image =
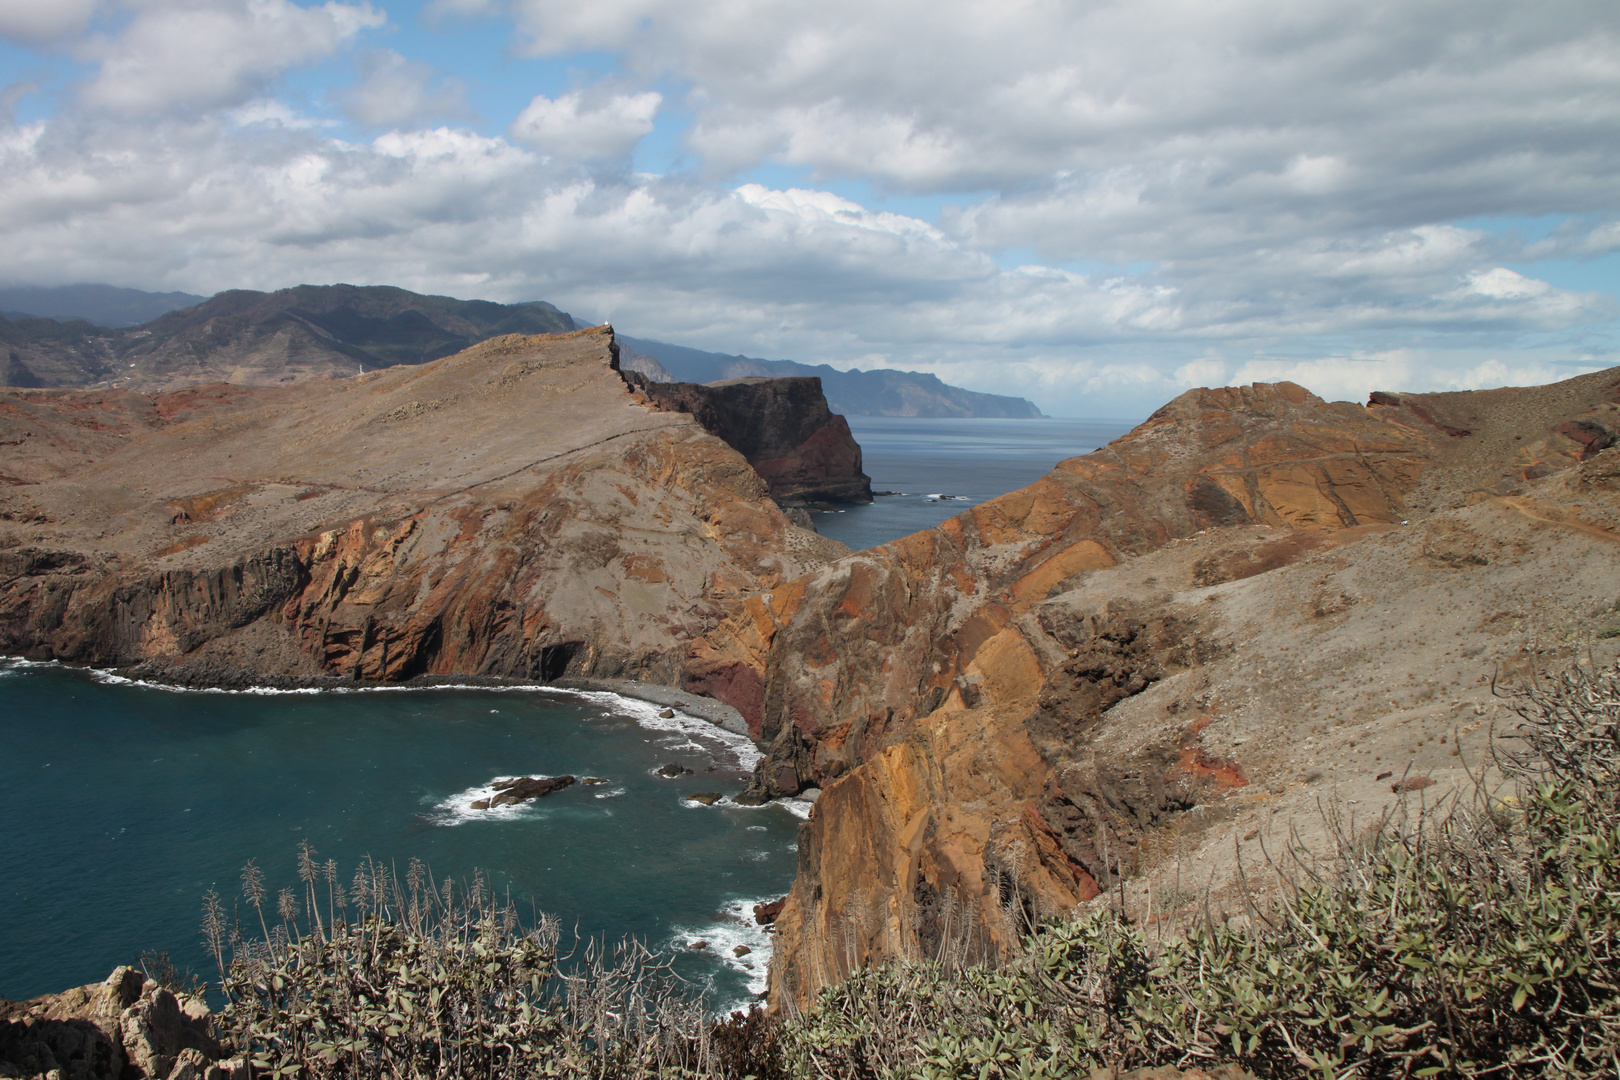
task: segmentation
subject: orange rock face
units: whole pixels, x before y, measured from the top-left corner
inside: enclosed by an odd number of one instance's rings
[[[494,340],[442,361],[353,378],[264,389],[201,386],[166,395],[17,390],[0,396],[0,421],[12,438],[0,503],[0,651],[105,665],[146,664],[171,676],[210,681],[327,675],[376,681],[448,672],[546,679],[566,673],[674,680],[687,641],[713,626],[729,603],[800,575],[842,550],[790,525],[744,458],[681,414],[654,412],[637,403],[615,369],[611,329]]]
[[[1544,396],[1515,422],[1541,433],[1531,446],[1502,434],[1501,414],[1513,393],[1383,396],[1368,407],[1323,401],[1291,383],[1188,392],[1126,436],[1093,454],[1061,462],[1047,477],[924,532],[854,555],[744,603],[689,650],[682,683],[736,705],[769,753],[755,781],[768,794],[824,788],[801,842],[800,874],[781,917],[773,990],[805,1002],[817,988],[873,957],[934,955],[953,920],[974,924],[977,947],[992,953],[1019,930],[1007,911],[1049,915],[1095,896],[1137,865],[1139,844],[1172,815],[1250,783],[1244,764],[1205,747],[1198,717],[1129,753],[1100,757],[1087,749],[1104,712],[1162,679],[1209,662],[1226,646],[1208,638],[1202,615],[1173,616],[1120,595],[1080,617],[1056,599],[1079,593],[1088,579],[1177,541],[1224,530],[1271,527],[1265,541],[1210,551],[1190,571],[1196,585],[1239,581],[1402,526],[1442,473],[1462,483],[1508,482],[1608,446],[1616,387],[1594,376],[1577,388]]]

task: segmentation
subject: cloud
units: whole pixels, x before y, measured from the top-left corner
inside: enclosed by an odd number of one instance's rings
[[[81,91],[86,105],[129,117],[161,115],[176,108],[211,109],[239,105],[253,98],[286,69],[330,57],[363,30],[382,26],[387,18],[368,4],[329,3],[308,9],[284,0],[198,0],[144,5],[118,34],[93,40],[80,47],[84,57],[99,63],[99,71]]]
[[[627,156],[640,139],[653,130],[655,117],[663,100],[662,94],[654,91],[589,95],[580,91],[571,91],[554,98],[536,95],[510,126],[509,134],[515,140],[557,157],[587,160],[610,160]]]
[[[768,0],[704,7],[674,0],[434,0],[429,17],[511,17],[516,52],[560,58],[502,78],[554,77],[588,51],[589,86],[537,95],[526,85],[503,136],[463,125],[466,92],[402,43],[359,55],[360,82],[328,93],[278,94],[282,73],[342,54],[385,17],[362,0],[118,0],[99,21],[89,13],[52,41],[89,65],[87,81],[46,119],[0,127],[0,231],[7,243],[6,273],[21,282],[93,280],[195,291],[343,280],[502,300],[544,298],[642,334],[706,348],[820,362],[908,367],[980,389],[1027,394],[1058,414],[1144,413],[1194,382],[1290,377],[1334,396],[1535,375],[1616,353],[1614,297],[1560,288],[1535,271],[1536,258],[1607,258],[1620,246],[1620,7],[1577,0],[1406,3],[1119,0],[991,5],[981,0],[829,0],[815,7]],[[686,173],[631,173],[627,158],[659,126],[658,147],[683,124]],[[1503,217],[1567,220],[1532,243],[1477,223]],[[338,108],[377,137],[336,139]],[[481,101],[513,90],[478,76]]]
[[[359,60],[360,82],[353,87],[339,93],[337,97],[347,115],[367,127],[382,128],[414,125],[434,118],[462,118],[469,112],[464,85],[459,80],[440,76],[429,62],[409,60],[391,49],[372,49],[363,54]]]
[[[99,7],[98,0],[0,0],[0,38],[24,44],[39,44],[59,41],[82,33]]]

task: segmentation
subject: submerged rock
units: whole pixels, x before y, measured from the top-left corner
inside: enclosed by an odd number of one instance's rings
[[[682,766],[677,763],[668,763],[655,770],[656,775],[668,778],[673,778],[693,773],[692,769]]]
[[[608,778],[590,776],[581,778],[579,782],[584,785],[593,786],[606,784],[612,781]]]

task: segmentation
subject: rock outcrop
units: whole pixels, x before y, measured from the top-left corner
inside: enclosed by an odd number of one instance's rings
[[[1590,597],[1620,597],[1620,495],[1606,479],[1620,381],[1612,371],[1532,390],[1376,397],[1370,406],[1324,402],[1291,383],[1189,392],[1108,448],[1061,463],[1044,479],[916,535],[855,555],[749,599],[690,650],[683,684],[737,706],[768,753],[755,778],[756,794],[790,795],[809,785],[825,787],[800,838],[798,878],[781,915],[772,991],[805,1002],[815,989],[874,957],[933,955],[950,924],[975,923],[989,952],[1011,945],[1021,919],[1070,910],[1111,890],[1139,888],[1176,860],[1224,843],[1227,863],[1251,831],[1264,842],[1258,799],[1312,799],[1321,780],[1364,785],[1367,803],[1402,797],[1361,764],[1396,760],[1456,770],[1440,734],[1461,708],[1488,707],[1485,660],[1509,655],[1499,635],[1538,613],[1593,619]],[[1209,862],[1201,887],[1232,874]]]
[[[63,1080],[247,1080],[249,1069],[241,1059],[223,1060],[224,1052],[214,1034],[211,1013],[201,999],[181,996],[146,979],[139,970],[120,966],[105,981],[23,1002],[0,1002],[0,1076],[59,1077]]]
[[[704,384],[658,382],[635,373],[626,375],[658,409],[692,414],[703,427],[743,454],[767,483],[773,500],[786,507],[822,502],[871,503],[870,479],[862,472],[861,452],[844,417],[829,410],[818,378],[742,378]]]
[[[121,391],[9,391],[0,398],[0,652],[99,665],[141,665],[168,678],[217,683],[329,677],[377,681],[448,672],[544,680],[570,675],[676,680],[686,642],[714,625],[732,602],[796,577],[848,550],[789,523],[744,458],[683,413],[650,410],[620,378],[611,328],[562,335],[496,338],[441,361],[350,378],[253,389],[212,383],[162,395]]]

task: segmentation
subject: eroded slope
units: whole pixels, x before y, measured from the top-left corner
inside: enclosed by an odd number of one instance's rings
[[[770,793],[825,787],[801,843],[800,873],[783,915],[774,987],[799,999],[871,957],[930,954],[953,923],[976,922],[988,949],[1008,940],[1007,904],[1058,912],[1204,851],[1199,845],[1262,840],[1274,806],[1306,807],[1329,780],[1365,785],[1357,800],[1387,797],[1406,769],[1453,767],[1440,727],[1484,722],[1490,662],[1516,655],[1527,627],[1555,611],[1578,629],[1620,594],[1612,529],[1620,516],[1613,483],[1615,372],[1533,390],[1389,397],[1369,407],[1320,401],[1292,384],[1189,392],[1103,451],[1061,463],[1047,478],[926,532],[847,559],[753,599],[692,649],[685,680],[739,707],[771,750],[758,781]]]
[[[433,364],[259,390],[208,384],[174,393],[19,391],[0,396],[0,430],[7,486],[0,489],[0,651],[97,664],[148,663],[172,676],[216,680],[283,674],[388,679],[449,671],[544,679],[567,673],[673,679],[684,642],[713,624],[727,603],[801,574],[846,549],[790,525],[744,458],[682,414],[650,411],[617,373],[610,328],[561,335],[496,338]]]

